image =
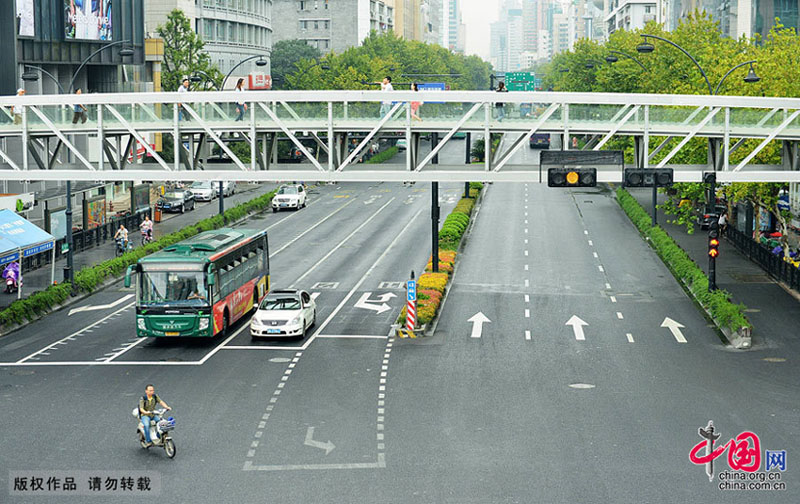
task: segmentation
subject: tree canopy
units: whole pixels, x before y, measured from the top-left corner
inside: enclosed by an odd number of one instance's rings
[[[273,44],[271,54],[271,74],[274,87],[280,89],[284,87],[286,74],[287,75],[297,71],[297,63],[303,60],[317,60],[321,57],[321,53],[318,48],[313,47],[303,40],[294,39],[292,40],[282,40]]]
[[[204,41],[193,31],[189,18],[179,9],[175,9],[167,16],[167,22],[157,28],[157,32],[164,41],[164,56],[161,82],[163,91],[175,91],[183,79],[197,73],[203,72],[211,79],[215,86],[219,86],[222,80],[222,75],[216,66],[212,64],[209,55],[204,49]]]

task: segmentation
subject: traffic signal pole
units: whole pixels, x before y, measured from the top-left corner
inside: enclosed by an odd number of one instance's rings
[[[466,133],[465,159],[465,164],[471,164],[471,133]],[[464,198],[470,198],[470,183],[465,181],[464,192]]]
[[[718,217],[716,214],[716,173],[714,172],[704,174],[704,182],[708,184],[707,200],[706,205],[706,212],[710,217],[708,236],[709,244],[708,287],[708,291],[712,292],[717,289],[716,282],[716,259],[719,253],[718,249],[719,241],[719,226]]]
[[[652,217],[651,219],[653,228],[657,225],[657,200],[658,188],[657,177],[653,177],[652,194]]]
[[[218,191],[219,193],[218,197],[219,201],[219,214],[222,216],[223,220],[223,224],[225,219],[224,212],[224,197],[223,182],[219,181]]]
[[[438,182],[432,182],[431,201],[432,242],[431,247],[432,257],[431,255],[432,272],[438,273],[439,269],[438,250],[439,228],[438,230],[439,220],[439,210]],[[431,133],[431,148],[435,149],[438,143],[438,133]],[[432,164],[438,164],[438,153],[432,160]]]

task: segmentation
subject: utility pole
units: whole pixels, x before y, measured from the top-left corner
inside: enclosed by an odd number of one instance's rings
[[[471,164],[471,133],[467,132],[466,135],[465,158],[465,164]],[[463,198],[470,198],[470,182],[465,182],[464,193]]]
[[[72,221],[72,199],[71,182],[68,178],[66,182],[66,209],[65,213],[66,219],[66,227],[67,263],[64,269],[64,282],[73,283],[74,276],[73,267],[73,244]]]
[[[224,197],[223,182],[219,180],[218,192],[219,192],[218,196],[219,200],[219,213],[222,217],[223,219],[223,223],[225,223],[224,208]]]
[[[432,235],[432,255],[431,260],[432,268],[432,272],[436,273],[439,271],[438,248],[439,231],[438,227],[439,223],[439,211],[438,182],[432,182],[431,207]],[[431,133],[432,150],[438,145],[438,133]],[[432,164],[438,164],[438,155],[433,157]]]

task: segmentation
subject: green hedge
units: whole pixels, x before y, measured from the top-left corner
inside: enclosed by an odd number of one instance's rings
[[[53,285],[42,291],[35,292],[26,298],[15,301],[7,308],[0,312],[0,326],[5,326],[12,323],[19,324],[27,320],[31,321],[67,300],[72,293],[91,293],[108,278],[122,276],[129,265],[135,264],[140,258],[191,237],[201,232],[223,227],[223,216],[216,215],[167,235],[145,246],[137,248],[121,256],[100,263],[91,267],[86,267],[77,272],[74,279],[75,283],[74,288],[68,284]],[[271,201],[276,191],[272,191],[224,211],[226,222],[236,222],[252,214],[264,211],[270,208]]]
[[[475,200],[484,186],[478,182],[472,182],[470,185],[470,198],[462,198],[448,216],[445,220],[439,233],[439,248],[442,250],[457,250],[459,246],[461,239],[467,228],[471,218],[471,214],[475,204]]]
[[[364,162],[366,164],[373,164],[382,163],[392,158],[399,152],[399,148],[397,146],[393,146],[381,152],[380,152]]]
[[[743,328],[753,328],[744,314],[745,306],[741,304],[734,304],[730,299],[730,294],[723,290],[708,291],[708,279],[702,270],[677,244],[660,226],[651,226],[651,217],[634,198],[624,188],[618,188],[617,193],[617,199],[620,205],[635,225],[643,235],[649,238],[652,245],[658,254],[678,279],[683,282],[699,302],[717,321],[721,326],[726,327],[735,332]]]

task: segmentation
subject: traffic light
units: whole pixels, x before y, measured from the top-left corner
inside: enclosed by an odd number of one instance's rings
[[[597,184],[597,168],[548,168],[548,187],[595,187]]]
[[[720,242],[719,233],[719,225],[714,214],[710,217],[713,218],[709,224],[708,241],[708,254],[710,258],[715,259],[719,256],[719,246]]]
[[[623,187],[652,187],[655,185],[658,187],[664,187],[672,185],[673,181],[673,169],[664,168],[652,169],[624,169]]]

